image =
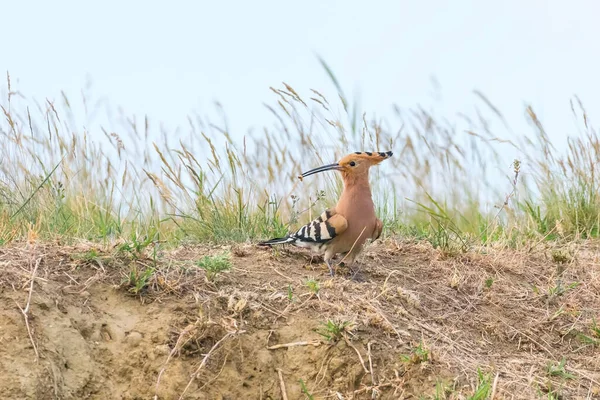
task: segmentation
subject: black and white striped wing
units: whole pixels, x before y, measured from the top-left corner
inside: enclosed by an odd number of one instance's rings
[[[320,216],[309,223],[303,226],[291,236],[295,239],[295,245],[302,247],[314,247],[328,242],[346,230],[347,226],[347,220],[341,215],[336,213],[335,209],[328,209],[321,214]]]

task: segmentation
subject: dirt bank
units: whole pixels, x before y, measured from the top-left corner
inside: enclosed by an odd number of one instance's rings
[[[600,320],[600,271],[597,247],[570,249],[499,250],[448,256],[426,244],[390,241],[369,247],[361,261],[360,279],[350,280],[343,268],[331,280],[324,265],[300,252],[263,250],[252,246],[220,247],[189,247],[137,258],[124,256],[114,248],[96,248],[91,245],[17,244],[0,248],[0,392],[3,399],[205,399],[282,399],[284,391],[289,399],[340,399],[467,398],[480,390],[499,398],[600,398],[600,330],[593,323]],[[205,255],[218,254],[229,250],[233,268],[210,283],[195,262]],[[155,271],[143,281],[141,271],[151,268]],[[133,282],[141,282],[138,293]],[[25,309],[31,292],[30,308]]]

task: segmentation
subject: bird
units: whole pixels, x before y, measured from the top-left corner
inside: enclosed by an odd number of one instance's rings
[[[334,276],[333,259],[340,253],[345,266],[351,267],[362,250],[363,246],[368,239],[374,241],[380,238],[383,228],[383,223],[376,215],[369,180],[369,169],[394,155],[392,151],[385,152],[354,152],[343,157],[336,163],[325,165],[306,171],[299,176],[300,180],[317,173],[328,171],[338,171],[342,176],[344,187],[338,202],[334,207],[326,209],[322,214],[294,232],[280,238],[276,238],[257,243],[261,246],[268,246],[288,244],[303,248],[307,248],[318,254],[322,255],[331,275]]]

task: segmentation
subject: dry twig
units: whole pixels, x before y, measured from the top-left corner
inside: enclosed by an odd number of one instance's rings
[[[286,348],[298,346],[307,346],[311,345],[316,347],[322,344],[323,343],[319,340],[315,340],[311,341],[306,341],[287,343],[274,345],[272,346],[267,346],[268,351],[269,350],[273,350],[282,348]]]
[[[369,368],[371,376],[373,388],[372,389],[372,399],[376,399],[377,395],[377,390],[376,388],[377,384],[375,376],[373,372],[372,356],[371,347],[372,343],[368,342],[367,346],[368,352],[367,351],[369,363]]]
[[[493,400],[497,389],[497,386],[499,378],[499,373],[497,373],[493,382],[492,390],[491,393],[490,400]]]
[[[287,394],[286,391],[285,383],[283,379],[282,370],[278,368],[277,370],[282,394],[283,400],[288,400]]]
[[[365,371],[368,375],[369,371],[366,367],[363,359],[360,353],[356,347],[349,341],[345,335],[344,334],[344,339],[346,343],[348,346],[353,348],[357,354],[361,365],[364,371]]]
[[[194,324],[190,324],[181,332],[179,336],[175,345],[169,354],[158,375],[157,381],[155,387],[155,393],[154,400],[158,400],[158,390],[161,378],[166,369],[169,362],[174,355],[181,347],[184,338],[186,338],[188,333],[196,326]]]
[[[21,308],[15,301],[15,303],[20,310],[24,318],[26,326],[27,331],[34,350],[35,356],[35,361],[37,362],[39,358],[38,350],[33,337],[29,322],[29,312],[31,300],[33,292],[34,283],[36,274],[42,258],[38,258],[35,263],[35,265],[32,270],[30,280],[30,288],[29,288],[27,301],[25,309]]]
[[[233,332],[229,332],[214,345],[205,356],[199,366],[193,374],[187,384],[179,398],[179,400],[182,400],[185,394],[200,371],[206,364],[211,354],[227,339],[231,337],[236,333]]]
[[[350,249],[346,254],[336,265],[339,265],[344,262],[347,257],[351,254],[355,246],[358,241],[362,236],[366,228],[367,227],[363,228],[360,234],[357,238],[352,245]]]

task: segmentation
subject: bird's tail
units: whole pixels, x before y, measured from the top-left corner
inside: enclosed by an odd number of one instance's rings
[[[288,236],[281,238],[276,238],[261,242],[258,243],[259,246],[269,246],[282,244],[291,243],[295,242],[296,239],[292,237]]]

